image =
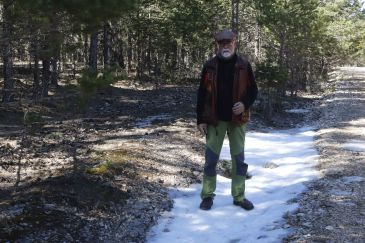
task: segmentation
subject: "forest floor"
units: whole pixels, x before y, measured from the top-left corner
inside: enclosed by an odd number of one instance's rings
[[[163,86],[158,89],[145,86],[134,87],[121,81],[113,87],[95,96],[88,107],[81,110],[77,109],[75,89],[61,88],[41,106],[30,106],[27,118],[28,125],[22,125],[23,113],[16,104],[0,111],[0,241],[53,242],[65,241],[144,242],[146,233],[162,212],[172,207],[172,200],[167,193],[169,187],[185,187],[201,181],[204,149],[204,139],[196,132],[195,117],[196,85]],[[285,112],[275,113],[271,123],[265,122],[259,113],[254,113],[248,129],[260,131],[271,127],[277,129],[292,128],[304,125],[315,125],[319,131],[316,142],[320,155],[318,168],[324,177],[308,185],[308,190],[298,199],[300,209],[287,216],[287,221],[295,230],[285,241],[302,241],[355,242],[363,237],[360,228],[364,226],[364,181],[364,153],[345,150],[339,145],[351,138],[363,139],[365,111],[359,107],[364,107],[365,81],[364,73],[356,73],[356,69],[342,69],[333,73],[339,78],[331,84],[341,91],[320,97],[304,95],[294,98],[287,97],[283,110],[296,109],[311,109],[311,114]],[[341,177],[350,175],[357,176],[355,182],[341,184]],[[353,194],[335,195],[332,192],[347,192],[348,188]],[[340,217],[343,212],[348,213],[346,218]]]

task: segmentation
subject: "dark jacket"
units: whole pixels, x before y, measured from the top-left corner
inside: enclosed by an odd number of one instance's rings
[[[217,95],[219,91],[217,83],[218,71],[218,65],[220,61],[217,56],[215,56],[204,64],[198,93],[197,106],[197,124],[204,123],[216,125],[219,119],[217,108]],[[257,87],[251,66],[247,60],[241,57],[237,56],[235,65],[234,66],[234,72],[232,86],[232,104],[241,101],[245,106],[245,112],[239,115],[232,114],[231,122],[237,125],[241,125],[248,122],[250,114],[249,108],[254,102],[257,96]],[[232,109],[232,107],[227,107],[227,109]]]

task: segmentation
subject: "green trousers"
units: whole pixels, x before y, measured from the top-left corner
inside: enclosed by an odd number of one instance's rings
[[[235,201],[239,201],[244,200],[245,182],[248,165],[244,161],[244,154],[245,134],[246,126],[244,125],[240,126],[234,125],[229,122],[219,121],[217,126],[208,125],[208,131],[206,137],[206,143],[205,160],[203,181],[203,185],[201,193],[201,198],[211,197],[214,198],[214,192],[216,188],[216,168],[223,143],[226,134],[228,135],[232,165],[232,177],[231,192],[232,196]]]

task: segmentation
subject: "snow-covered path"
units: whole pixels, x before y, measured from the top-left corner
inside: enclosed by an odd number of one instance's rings
[[[213,208],[209,211],[203,211],[199,209],[201,184],[196,184],[188,188],[171,189],[171,195],[174,199],[174,206],[171,212],[166,212],[161,218],[156,226],[152,228],[147,238],[148,242],[190,242],[215,242],[219,243],[226,242],[278,242],[290,230],[283,220],[284,213],[295,209],[297,205],[289,200],[294,198],[305,189],[303,182],[313,179],[318,175],[314,168],[318,155],[314,147],[313,140],[314,132],[309,128],[263,133],[252,132],[247,134],[246,141],[246,161],[249,165],[249,171],[254,175],[251,180],[246,181],[246,197],[254,203],[255,209],[251,211],[246,211],[233,205],[230,193],[230,179],[219,176]],[[230,159],[228,142],[226,141],[222,150],[221,159]]]

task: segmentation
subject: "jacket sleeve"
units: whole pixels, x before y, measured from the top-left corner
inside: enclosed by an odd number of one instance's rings
[[[242,98],[242,101],[245,107],[245,109],[248,109],[253,104],[257,97],[258,91],[257,85],[255,79],[251,64],[249,63],[248,62],[247,70],[249,81],[249,82],[246,95]]]
[[[199,89],[198,87],[197,100],[197,105],[196,109],[197,117],[197,124],[203,123],[202,118],[203,111],[204,109],[204,103],[206,92],[204,86],[204,80],[207,70],[204,64],[201,75]]]

